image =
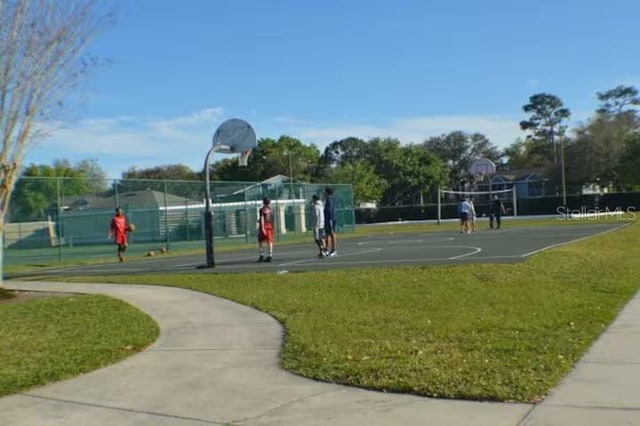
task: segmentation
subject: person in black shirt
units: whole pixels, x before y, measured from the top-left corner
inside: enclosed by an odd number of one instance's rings
[[[328,252],[326,256],[333,257],[337,255],[336,239],[337,241],[336,232],[336,210],[335,201],[333,197],[333,191],[331,187],[326,187],[325,190],[324,217],[325,221],[324,226],[326,239],[325,243],[325,247]]]
[[[505,208],[501,200],[495,195],[491,205],[490,212],[490,228],[494,229],[494,218],[496,223],[497,229],[500,229],[501,225],[501,216],[505,214]]]

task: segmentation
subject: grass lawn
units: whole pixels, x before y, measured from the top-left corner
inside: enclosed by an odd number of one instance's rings
[[[481,400],[534,402],[539,400],[562,379],[637,290],[640,279],[640,224],[633,223],[624,229],[546,251],[520,264],[477,264],[438,266],[414,266],[284,274],[235,274],[193,274],[85,277],[72,279],[87,282],[119,282],[178,286],[221,296],[268,312],[283,323],[287,331],[280,362],[284,368],[310,378],[392,392],[404,392],[427,396]]]
[[[0,383],[0,396],[14,393],[36,386],[82,374],[113,363],[145,348],[157,338],[159,331],[157,324],[145,314],[122,301],[98,295],[75,295],[63,297],[51,297],[20,301],[5,301],[0,304]]]

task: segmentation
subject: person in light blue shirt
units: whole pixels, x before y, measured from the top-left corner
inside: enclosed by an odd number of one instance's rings
[[[472,206],[467,198],[465,198],[459,203],[458,208],[458,212],[460,220],[460,233],[470,233],[469,227],[469,223],[471,216],[472,210]]]

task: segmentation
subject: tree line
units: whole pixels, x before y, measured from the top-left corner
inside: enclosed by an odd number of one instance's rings
[[[455,131],[425,139],[422,143],[406,143],[394,138],[372,138],[368,140],[350,137],[332,142],[322,151],[315,145],[284,135],[276,139],[262,137],[249,158],[248,167],[240,167],[236,159],[225,159],[217,162],[211,177],[214,181],[256,182],[281,174],[296,182],[353,184],[355,203],[375,202],[381,205],[421,204],[431,202],[438,187],[458,188],[461,183],[472,180],[467,171],[471,160],[478,158],[487,158],[495,162],[501,171],[533,170],[549,179],[551,185],[560,185],[562,166],[565,170],[567,184],[576,187],[592,184],[615,191],[640,190],[640,169],[635,165],[640,152],[640,119],[637,108],[640,104],[637,88],[630,86],[619,86],[596,95],[600,105],[590,119],[569,130],[568,123],[572,114],[559,97],[548,93],[533,94],[522,108],[526,118],[519,123],[524,136],[501,150],[483,134]],[[75,185],[65,185],[65,195],[114,192],[119,181],[109,182],[97,163],[86,160],[74,165],[59,159],[51,165],[32,164],[24,169],[20,177],[62,177],[79,179]],[[180,164],[171,164],[142,169],[132,167],[122,173],[121,178],[127,181],[126,190],[148,189],[149,183],[136,180],[202,181],[204,173]],[[51,201],[55,183],[43,179],[21,179],[12,198],[13,208],[24,216],[38,216]],[[192,185],[189,190],[199,192],[199,187]]]

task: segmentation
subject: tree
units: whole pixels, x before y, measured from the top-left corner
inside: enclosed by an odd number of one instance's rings
[[[356,205],[366,202],[379,202],[388,186],[387,182],[382,178],[376,174],[373,166],[364,160],[355,160],[335,167],[330,169],[325,181],[332,183],[353,184],[354,200]]]
[[[418,204],[424,204],[424,196],[427,194],[436,194],[438,188],[446,183],[448,179],[447,169],[443,161],[433,153],[424,147],[419,145],[408,145],[403,147],[402,152],[404,160],[399,168],[399,182],[400,186],[399,191],[403,196],[405,203]]]
[[[604,92],[597,92],[597,97],[602,103],[597,112],[604,115],[618,115],[632,110],[632,108],[640,106],[640,98],[638,95],[638,90],[632,86],[619,85],[615,88]]]
[[[640,156],[640,132],[635,132],[628,135],[626,138],[623,150],[619,163],[619,168],[622,182],[627,189],[636,190],[640,190],[640,168],[638,167],[637,160]]]
[[[449,180],[448,184],[453,188],[458,187],[460,181],[469,177],[467,171],[472,160],[479,158],[486,158],[495,162],[499,160],[501,154],[497,147],[493,145],[487,137],[479,133],[470,134],[460,131],[454,131],[449,133],[427,139],[423,144],[426,149],[432,152],[442,160],[449,170]]]
[[[64,198],[95,193],[96,189],[105,190],[105,181],[94,181],[96,175],[104,175],[104,173],[95,162],[84,160],[72,166],[68,160],[55,160],[52,165],[40,165],[32,164],[25,168],[12,193],[11,202],[11,217],[25,221],[46,219],[46,215],[55,215],[59,207],[58,202],[66,202]]]
[[[4,221],[13,189],[23,162],[26,150],[38,141],[46,132],[47,126],[42,126],[65,107],[73,89],[77,88],[89,68],[96,63],[95,59],[85,54],[86,48],[94,35],[109,21],[111,14],[98,14],[98,0],[12,0],[0,2],[0,137],[2,144],[0,155],[0,241],[4,231]],[[2,251],[0,247],[0,273],[2,270]]]
[[[503,150],[502,156],[507,158],[506,162],[509,169],[549,169],[549,161],[548,144],[544,141],[532,138],[522,139],[519,138]]]
[[[444,171],[443,163],[432,153],[421,146],[403,146],[399,140],[392,138],[375,138],[367,141],[367,146],[362,158],[373,166],[376,174],[386,181],[388,185],[382,196],[381,203],[385,205],[393,205],[412,204],[419,201],[421,194],[429,192],[441,184]]]
[[[625,158],[629,153],[629,140],[633,140],[632,136],[640,130],[640,122],[635,107],[638,103],[638,92],[634,87],[626,86],[619,86],[611,90],[597,93],[598,98],[602,103],[598,109],[596,115],[585,124],[578,126],[575,130],[575,138],[567,148],[567,175],[570,182],[583,185],[597,183],[601,186],[613,189],[624,189],[634,182],[627,182],[629,176],[634,176],[628,169],[629,165]],[[624,174],[620,168],[626,168]]]
[[[170,193],[170,194],[192,199],[203,199],[204,189],[201,174],[182,164],[171,164],[141,169],[135,167],[131,167],[121,174],[122,179],[116,182],[118,186],[117,191],[121,193],[125,192],[151,190]]]
[[[554,164],[558,164],[558,155],[557,142],[562,141],[567,127],[564,122],[570,118],[570,113],[569,109],[565,108],[562,101],[557,96],[546,93],[540,93],[534,95],[529,98],[529,103],[523,106],[524,113],[530,114],[529,119],[520,122],[520,126],[522,130],[532,132],[528,137],[537,141],[536,148],[539,152],[538,154],[546,156],[549,161],[553,160]]]
[[[121,174],[123,180],[135,179],[178,180],[200,180],[201,178],[200,174],[187,166],[182,164],[174,164],[170,165],[157,166],[143,169],[139,169],[135,167],[131,167]]]
[[[299,139],[284,135],[275,140],[271,138],[263,138],[259,140],[257,146],[250,155],[246,169],[238,166],[237,160],[223,160],[217,164],[212,179],[216,180],[249,181],[261,181],[277,175],[283,175],[289,177],[294,181],[311,181],[314,171],[318,164],[319,156],[319,149],[314,145],[305,145]]]

